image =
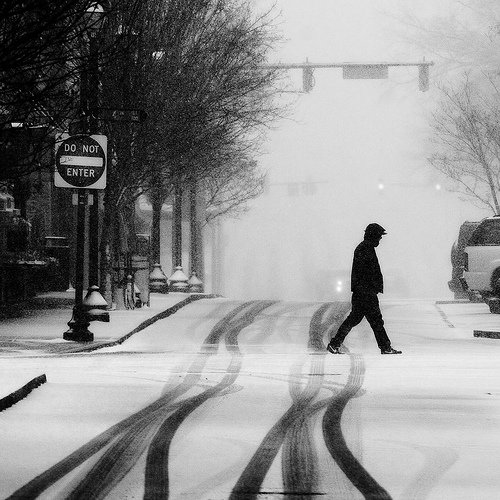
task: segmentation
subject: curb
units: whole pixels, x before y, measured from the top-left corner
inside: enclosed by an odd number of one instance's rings
[[[18,402],[23,399],[34,389],[45,383],[47,381],[45,373],[33,379],[19,389],[11,393],[7,396],[1,399],[0,400],[0,412],[12,406]]]
[[[152,325],[153,324],[158,321],[166,318],[173,314],[185,306],[194,301],[207,298],[218,298],[220,295],[209,294],[205,295],[191,295],[171,307],[144,321],[130,332],[117,340],[96,345],[92,345],[78,349],[74,351],[69,351],[66,353],[83,352],[90,352],[107,347],[113,347],[121,344],[133,335]]]
[[[500,339],[500,332],[496,331],[490,331],[474,330],[473,333],[474,337],[479,337],[495,339]]]
[[[470,304],[474,303],[472,302],[468,299],[452,299],[448,300],[437,300],[436,299],[435,304],[439,305],[450,304],[450,305],[457,304]]]

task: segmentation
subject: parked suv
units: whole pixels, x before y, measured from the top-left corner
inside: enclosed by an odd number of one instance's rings
[[[462,278],[463,276],[465,261],[465,255],[464,251],[473,232],[478,226],[480,222],[465,221],[460,227],[457,239],[453,244],[451,251],[451,258],[452,272],[451,279],[448,283],[449,288],[454,294],[455,299],[468,299],[475,302],[477,299],[475,294],[469,290],[467,290],[467,286]]]
[[[500,216],[485,218],[473,232],[465,249],[465,257],[463,278],[467,285],[469,290],[478,292],[481,296],[488,304],[491,312],[500,313]]]

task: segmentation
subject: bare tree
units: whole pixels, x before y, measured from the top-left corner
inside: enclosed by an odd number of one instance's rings
[[[265,56],[275,39],[270,14],[253,16],[249,7],[237,0],[162,0],[146,2],[129,35],[129,48],[103,68],[103,100],[112,108],[139,108],[147,113],[148,119],[145,125],[110,122],[106,125],[113,158],[109,170],[102,253],[111,242],[109,227],[119,227],[113,220],[117,213],[126,214],[138,194],[148,191],[154,204],[156,225],[164,198],[174,190],[211,178],[218,174],[223,151],[256,151],[261,128],[278,115],[278,108],[271,102],[277,91],[274,85],[278,71],[264,68]],[[154,255],[158,254],[159,241],[153,241]],[[108,28],[120,21],[109,19]],[[158,239],[158,229],[153,228],[152,234]],[[246,160],[240,166],[247,166],[251,163]],[[117,232],[123,235],[123,228]]]
[[[176,198],[181,197],[183,188],[195,184],[201,189],[209,185],[214,189],[209,196],[218,203],[218,210],[212,212],[213,216],[234,210],[249,199],[252,185],[252,197],[257,195],[259,181],[251,175],[256,172],[255,164],[249,161],[250,156],[257,153],[264,128],[280,115],[281,109],[276,106],[273,99],[278,92],[277,83],[280,76],[278,70],[265,68],[264,64],[269,49],[278,39],[274,30],[272,12],[254,15],[249,4],[231,0],[218,0],[205,2],[205,8],[186,32],[189,43],[184,46],[181,59],[175,56],[166,58],[166,73],[181,94],[167,104],[177,103],[180,121],[174,121],[170,130],[170,142],[165,149],[167,173],[166,182],[176,186]],[[247,193],[243,196],[242,171],[252,165],[247,176]],[[173,234],[180,234],[180,217],[174,219]],[[239,184],[240,196],[235,195]],[[236,169],[229,166],[237,164],[240,168]],[[222,193],[229,196],[223,201]],[[172,60],[178,65],[172,67]]]
[[[466,75],[461,83],[453,87],[446,87],[441,89],[443,96],[438,109],[433,115],[432,126],[432,142],[436,151],[429,159],[431,165],[453,181],[454,189],[479,206],[488,207],[495,213],[500,213],[498,195],[500,188],[500,101],[495,79],[488,78],[489,85],[486,89],[478,84],[472,83]]]
[[[423,54],[430,56],[438,63],[433,69],[433,75],[449,79],[457,75],[459,79],[463,70],[497,70],[500,65],[500,5],[494,0],[454,0],[441,6],[441,13],[437,15],[434,9],[432,15],[423,13],[420,6],[401,7],[397,13],[391,15],[399,21],[401,28],[397,33],[397,37],[409,46],[419,48]],[[436,4],[438,13],[440,5]]]
[[[431,139],[434,153],[428,158],[431,165],[450,179],[449,188],[462,194],[462,198],[482,207],[488,207],[494,213],[500,213],[498,197],[499,183],[499,155],[497,138],[499,95],[497,88],[500,59],[500,5],[495,0],[453,0],[448,4],[442,5],[440,14],[426,14],[416,7],[402,8],[396,16],[401,23],[400,39],[408,45],[419,48],[434,59],[436,63],[433,72],[437,85],[441,97],[437,111],[431,116]]]
[[[227,215],[238,216],[248,210],[248,202],[262,194],[264,187],[264,183],[266,174],[260,170],[256,161],[248,158],[233,158],[219,167],[213,176],[204,179],[202,186],[205,196],[206,212],[204,221],[209,222],[217,217]]]
[[[0,0],[0,127],[2,134],[0,141],[0,156],[3,166],[0,179],[15,178],[46,167],[51,158],[46,154],[53,148],[53,134],[55,130],[67,130],[69,120],[76,118],[83,112],[80,108],[81,75],[88,63],[88,33],[115,8],[108,0],[101,2],[106,7],[101,16],[94,16],[98,4],[93,0],[63,0],[55,2],[44,0],[27,0],[20,2],[9,0]],[[115,46],[101,47],[101,54],[111,56]],[[123,4],[137,7],[138,0],[124,0]]]

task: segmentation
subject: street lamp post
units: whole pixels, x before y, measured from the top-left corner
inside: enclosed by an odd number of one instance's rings
[[[87,133],[98,133],[99,126],[97,117],[99,104],[98,100],[99,88],[99,63],[98,40],[97,35],[98,29],[90,33],[89,48],[89,70],[88,75],[89,79],[89,83],[86,90],[88,94],[88,108],[89,116]],[[89,225],[89,290],[91,286],[99,286],[99,191],[96,191],[93,196],[93,202],[90,206]]]
[[[87,11],[87,22],[89,38],[89,55],[84,67],[81,77],[80,102],[83,115],[82,133],[89,134],[98,132],[98,122],[97,118],[99,81],[98,76],[98,41],[96,35],[100,28],[104,12],[102,6],[96,3],[91,5]],[[90,323],[87,312],[84,307],[83,292],[86,220],[86,208],[89,196],[87,189],[77,189],[77,226],[75,280],[75,301],[72,318],[68,323],[69,329],[62,335],[65,340],[85,342],[94,340],[93,334],[87,329]],[[89,291],[93,285],[98,285],[99,237],[98,232],[99,208],[97,190],[90,209],[89,232]],[[95,302],[95,290],[93,290]]]
[[[99,122],[98,118],[99,110],[99,36],[104,16],[104,9],[99,3],[93,3],[87,11],[87,20],[89,43],[89,51],[85,85],[83,91],[85,116],[83,133],[88,134],[95,134],[99,132]],[[88,250],[88,292],[86,302],[92,292],[92,306],[103,310],[108,304],[99,292],[99,259],[100,255],[99,240],[99,213],[100,191],[94,189],[89,209]],[[110,316],[101,314],[99,318],[104,321],[108,321]]]
[[[83,286],[84,264],[85,228],[85,222],[87,198],[87,190],[79,188],[77,196],[77,229],[76,252],[75,287],[75,302],[72,317],[68,323],[69,329],[63,335],[63,339],[67,340],[84,342],[93,340],[93,334],[88,330],[89,322],[86,314],[83,309]]]

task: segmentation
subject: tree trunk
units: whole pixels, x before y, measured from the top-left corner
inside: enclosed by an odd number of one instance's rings
[[[161,214],[164,198],[162,189],[153,189],[150,198],[152,205],[152,216],[151,239],[151,255],[153,264],[160,263],[161,251]]]
[[[126,264],[127,264],[124,251],[126,247],[123,241],[123,236],[121,220],[121,216],[118,207],[113,211],[112,218],[112,231],[111,262],[113,269],[112,290],[113,304],[119,309],[124,309],[123,288],[125,286],[126,274]]]
[[[213,223],[213,237],[212,260],[212,293],[220,294],[224,294],[224,255],[225,243],[223,222],[217,217]]]
[[[190,195],[190,272],[195,272],[198,278],[202,281],[204,281],[204,258],[202,232],[200,219],[202,216],[203,204],[197,188],[197,183],[193,182],[190,188],[189,197]]]
[[[173,269],[179,266],[182,266],[182,193],[182,187],[180,183],[175,184],[173,211],[172,226],[172,261]]]
[[[100,259],[99,263],[100,267],[100,283],[99,285],[101,294],[110,306],[112,302],[113,284],[113,273],[112,264],[113,246],[112,237],[113,233],[112,229],[113,225],[113,211],[112,207],[115,205],[106,191],[104,198],[104,211],[102,223],[102,230],[100,244]]]

